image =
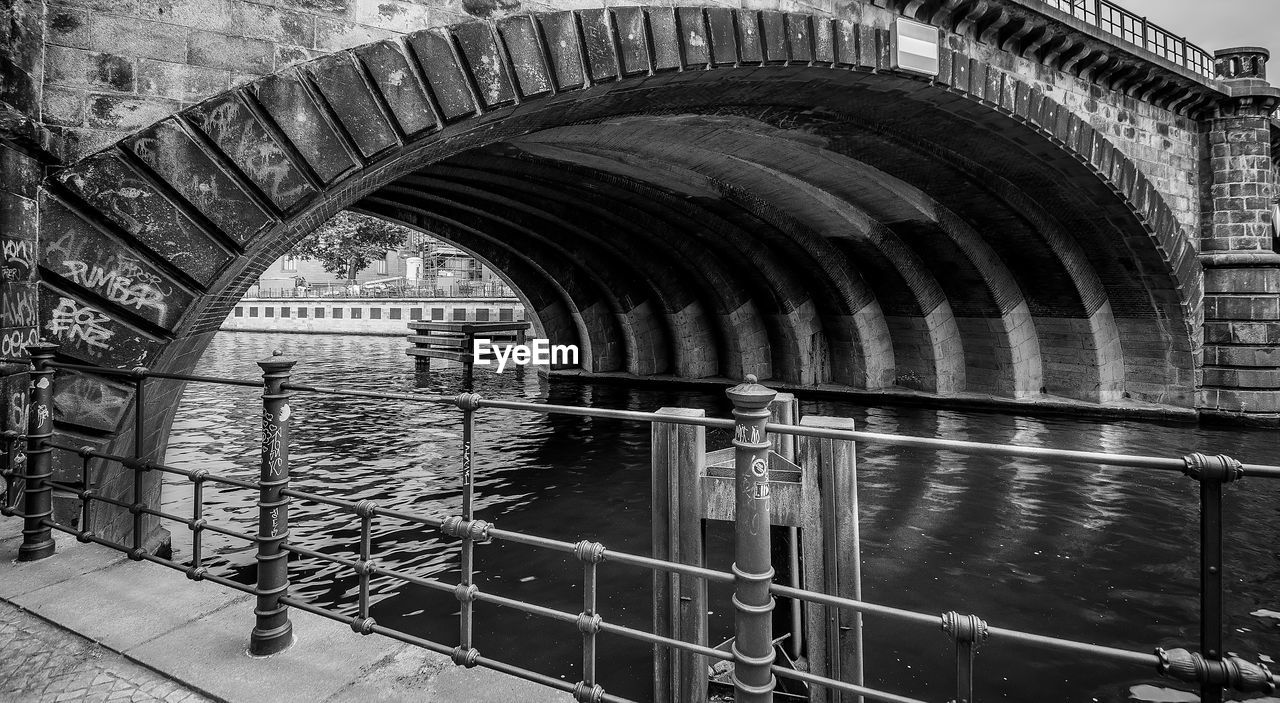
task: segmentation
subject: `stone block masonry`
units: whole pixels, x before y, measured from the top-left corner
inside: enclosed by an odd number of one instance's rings
[[[468,7],[487,16],[495,11],[484,3],[415,3],[392,0],[279,0],[273,3],[232,0],[56,0],[49,3],[37,27],[44,36],[42,53],[38,44],[30,52],[37,58],[32,81],[43,71],[46,90],[41,106],[51,133],[50,150],[64,162],[72,162],[186,106],[261,76],[327,53],[430,27],[451,24],[470,18]],[[519,8],[519,3],[503,1],[503,10]]]

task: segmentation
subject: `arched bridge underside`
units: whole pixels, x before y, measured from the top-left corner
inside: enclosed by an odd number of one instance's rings
[[[322,58],[213,98],[58,173],[43,193],[41,330],[72,357],[99,364],[188,369],[234,303],[268,264],[337,210],[350,207],[418,227],[480,256],[518,287],[548,338],[581,346],[584,371],[697,378],[757,376],[782,383],[1019,399],[1046,394],[1099,403],[1132,399],[1188,406],[1194,395],[1192,344],[1199,275],[1193,253],[1169,209],[1141,172],[1097,131],[1020,79],[945,47],[937,81],[892,71],[887,30],[828,18],[766,12],[654,7],[552,13],[422,32]]]

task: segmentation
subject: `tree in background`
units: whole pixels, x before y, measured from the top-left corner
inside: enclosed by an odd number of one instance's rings
[[[349,283],[354,283],[358,272],[372,265],[374,261],[383,259],[388,251],[399,248],[406,240],[409,230],[378,218],[342,211],[316,229],[313,233],[297,243],[290,253],[297,258],[313,259],[320,262],[324,270]]]

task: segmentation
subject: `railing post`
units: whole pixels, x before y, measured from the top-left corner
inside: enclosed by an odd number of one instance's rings
[[[1212,663],[1223,659],[1222,639],[1223,619],[1222,584],[1222,485],[1243,477],[1241,463],[1225,455],[1211,456],[1195,453],[1185,457],[1185,473],[1200,483],[1201,617],[1200,649],[1203,656]],[[1223,684],[1204,680],[1201,684],[1201,703],[1221,703],[1223,696]]]
[[[27,350],[32,367],[26,455],[26,477],[23,495],[22,513],[24,517],[23,542],[19,548],[18,561],[34,561],[51,556],[56,551],[51,529],[45,522],[52,516],[52,486],[48,483],[52,476],[51,449],[46,445],[53,432],[53,370],[48,364],[54,357],[58,345],[41,342],[28,345]]]
[[[146,426],[145,408],[146,398],[146,380],[148,371],[146,367],[138,366],[133,369],[133,377],[135,381],[134,412],[134,443],[133,456],[136,462],[132,473],[133,485],[132,524],[132,549],[129,553],[130,558],[136,561],[143,559],[144,529],[144,515],[142,511],[145,507],[143,484],[143,473],[149,470],[144,446]]]
[[[980,645],[985,642],[989,635],[988,624],[974,615],[962,615],[954,610],[941,615],[941,628],[956,644],[956,696],[953,703],[974,703],[974,658]]]
[[[735,559],[732,569],[734,577],[735,638],[732,647],[734,662],[734,700],[738,703],[772,703],[776,680],[770,669],[775,657],[772,642],[772,611],[775,605],[768,589],[775,573],[771,564],[769,483],[768,454],[771,447],[765,428],[770,413],[769,406],[778,393],[759,384],[755,375],[747,375],[745,382],[728,390],[727,395],[734,405],[733,413],[736,422],[733,443],[735,447]]]
[[[284,357],[277,350],[272,357],[257,363],[263,369],[263,417],[260,474],[259,523],[257,562],[257,591],[256,624],[252,632],[249,650],[251,655],[262,656],[278,653],[292,644],[292,624],[288,616],[288,607],[279,601],[288,590],[287,553],[284,548],[288,533],[288,498],[281,494],[289,485],[289,463],[288,459],[290,407],[288,401],[292,394],[284,389],[296,360]]]

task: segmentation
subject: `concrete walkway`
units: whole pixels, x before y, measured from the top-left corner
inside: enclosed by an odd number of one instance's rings
[[[0,518],[0,701],[60,701],[273,702],[404,701],[454,703],[567,703],[572,696],[485,669],[456,668],[447,658],[380,636],[359,636],[338,622],[291,610],[297,641],[288,651],[268,658],[252,659],[246,653],[248,635],[253,625],[253,597],[214,584],[188,581],[182,574],[155,564],[132,562],[119,553],[56,533],[58,554],[33,563],[16,563],[21,524],[17,518]]]

